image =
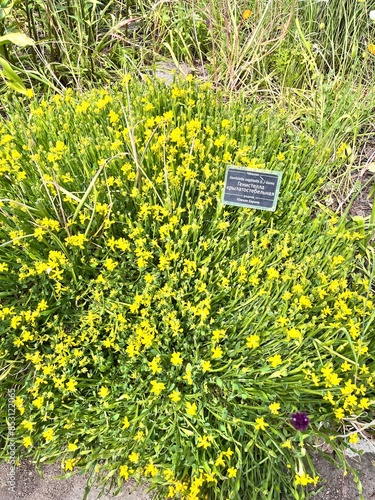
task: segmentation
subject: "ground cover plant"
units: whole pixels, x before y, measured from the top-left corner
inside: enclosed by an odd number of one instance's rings
[[[348,144],[321,148],[313,136],[290,126],[286,112],[272,112],[256,100],[228,97],[191,77],[170,86],[147,79],[142,82],[126,74],[120,84],[83,93],[69,89],[62,94],[38,99],[29,94],[25,101],[7,106],[7,116],[0,121],[0,294],[2,386],[16,391],[18,456],[28,456],[37,462],[60,460],[65,474],[86,471],[117,489],[130,477],[148,480],[160,498],[260,499],[307,498],[307,488],[320,485],[311,463],[310,452],[325,442],[334,448],[345,467],[342,450],[357,441],[359,433],[371,425],[375,395],[373,268],[365,251],[369,234],[348,219],[339,217],[314,200],[324,183],[347,162]],[[275,213],[225,206],[220,202],[226,164],[283,171],[279,204]],[[6,401],[1,401],[1,415],[6,415]]]

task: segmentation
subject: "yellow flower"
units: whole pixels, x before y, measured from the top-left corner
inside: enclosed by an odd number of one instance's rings
[[[154,393],[157,397],[165,388],[165,384],[161,382],[156,382],[158,381],[154,380],[150,382],[152,386],[151,393]]]
[[[368,44],[368,49],[371,54],[374,55],[375,55],[375,44],[371,43]]]
[[[338,408],[333,412],[335,413],[335,417],[338,419],[342,419],[344,418],[345,414],[344,410],[342,408]]]
[[[48,442],[52,440],[54,436],[54,431],[51,427],[50,429],[46,429],[43,433],[43,437],[45,438],[46,442]]]
[[[193,381],[191,373],[191,366],[189,369],[187,366],[186,370],[186,374],[183,377],[184,381],[185,379],[189,385],[192,385],[193,383]]]
[[[246,339],[247,341],[247,347],[252,348],[257,348],[260,344],[260,337],[257,335],[251,335]]]
[[[173,392],[169,394],[169,398],[175,403],[179,402],[181,399],[181,395],[180,391],[176,390],[173,391]]]
[[[76,380],[72,379],[70,379],[66,384],[66,389],[70,392],[74,392],[77,384],[79,383]]]
[[[290,328],[292,329],[287,330],[287,341],[289,341],[291,339],[295,339],[302,340],[302,332],[299,330],[295,328]]]
[[[159,373],[163,370],[162,369],[159,365],[161,359],[159,355],[158,355],[154,357],[151,362],[148,363],[149,367],[153,374]]]
[[[133,452],[128,456],[130,457],[128,457],[130,461],[134,463],[138,463],[139,459],[139,453]]]
[[[341,365],[341,371],[344,372],[349,371],[351,368],[351,364],[346,361],[344,361]]]
[[[217,330],[213,330],[212,335],[212,340],[214,343],[218,342],[225,337],[226,331],[227,330],[221,329],[215,329]]]
[[[242,16],[244,20],[246,20],[251,17],[252,13],[252,11],[248,9],[246,9],[245,11],[244,9]]]
[[[211,446],[211,444],[208,439],[206,435],[202,436],[204,437],[198,437],[198,448],[200,447],[204,447],[202,448],[206,449]]]
[[[289,438],[288,440],[285,441],[281,446],[284,448],[292,449],[293,447],[291,442]]]
[[[78,446],[74,443],[68,443],[68,449],[69,451],[74,452],[76,449],[77,451]]]
[[[101,398],[103,398],[107,397],[110,391],[109,390],[109,389],[103,386],[102,386],[99,391],[98,394]]]
[[[105,266],[107,270],[112,271],[117,267],[118,263],[112,259],[111,258],[107,258],[104,262],[104,266]]]
[[[43,405],[44,401],[44,397],[43,396],[39,396],[39,397],[34,399],[32,402],[32,403],[36,408],[40,409]]]
[[[280,355],[278,354],[275,355],[267,359],[267,360],[271,365],[272,363],[272,367],[275,368],[282,363],[282,359]]]
[[[23,446],[24,444],[25,448],[27,448],[31,446],[32,446],[32,440],[30,436],[28,436],[23,438]]]
[[[112,125],[117,123],[120,119],[118,114],[112,110],[111,110],[108,115],[110,122]]]
[[[66,238],[65,237],[65,241],[68,245],[72,246],[76,246],[80,248],[80,249],[84,249],[84,244],[87,240],[85,234],[76,234],[78,235],[73,235]]]
[[[158,471],[157,467],[153,464],[152,459],[149,464],[146,466],[145,470],[145,474],[150,476],[153,477],[157,475]]]
[[[74,467],[76,460],[73,458],[65,461],[64,468],[67,471],[72,471]]]
[[[367,398],[361,398],[360,403],[359,402],[358,407],[364,410],[368,409],[370,405],[370,400]]]
[[[299,303],[301,307],[311,308],[312,306],[311,302],[309,298],[303,295],[299,298]]]
[[[273,268],[269,268],[267,271],[268,279],[278,278],[279,276],[279,271]]]
[[[281,316],[277,319],[277,323],[279,323],[282,327],[286,325],[289,321],[288,319]]]
[[[339,147],[336,152],[336,156],[339,158],[344,159],[349,156],[352,152],[352,150],[351,146],[346,143],[341,143]],[[332,288],[332,286],[331,285],[331,290],[334,291]],[[375,50],[375,45],[374,48]]]
[[[265,430],[269,425],[269,424],[265,422],[263,417],[259,417],[261,418],[257,418],[255,422],[255,429],[258,430]]]
[[[204,373],[210,370],[211,368],[211,362],[209,361],[202,360],[201,363],[203,373]]]
[[[358,434],[356,433],[354,433],[350,435],[349,439],[349,443],[353,444],[357,444],[358,442]]]
[[[182,365],[183,361],[182,357],[180,352],[173,352],[171,358],[171,362],[174,366],[181,365]]]
[[[227,471],[228,477],[229,478],[235,478],[237,474],[237,469],[233,468],[235,467],[230,467],[230,469],[229,467]]]
[[[130,427],[130,424],[127,416],[125,416],[122,422],[123,426],[121,427],[124,429],[126,429]]]
[[[196,403],[191,404],[190,402],[186,402],[186,411],[188,415],[192,416],[196,415],[197,411],[197,407]]]
[[[224,455],[222,451],[219,456],[216,460],[215,463],[215,467],[222,466],[226,465],[225,464],[224,460],[223,459],[223,455]]]
[[[31,421],[27,420],[23,420],[20,424],[28,430],[31,431],[33,431],[33,430],[35,423]]]
[[[223,353],[222,348],[218,346],[211,349],[212,353],[212,359],[218,359],[222,357]]]
[[[120,466],[120,477],[124,477],[126,481],[129,477],[129,470],[127,465],[124,465]]]
[[[312,478],[307,474],[304,472],[303,472],[295,475],[295,484],[298,485],[306,486],[311,483],[312,483],[315,485],[316,485],[320,477],[316,476],[313,478]]]
[[[275,402],[276,403],[273,403],[269,405],[269,410],[270,408],[271,413],[277,415],[279,412],[280,408],[280,404]]]

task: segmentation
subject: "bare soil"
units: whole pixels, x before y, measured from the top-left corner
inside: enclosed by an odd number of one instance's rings
[[[25,460],[16,470],[16,486],[14,494],[10,491],[8,481],[9,465],[0,463],[0,500],[83,500],[87,477],[78,475],[73,476],[68,479],[56,479],[61,473],[60,465],[56,464],[42,466],[44,479],[41,478],[34,465]],[[317,455],[313,461],[321,480],[320,487],[316,492],[312,492],[312,497],[316,500],[360,500],[358,489],[350,473],[346,475],[329,462]],[[348,459],[350,466],[357,470],[361,479],[363,490],[363,496],[365,500],[375,500],[375,454],[367,453],[363,455]],[[119,495],[115,497],[110,492],[100,496],[101,500],[151,500],[152,496],[148,494],[146,488],[138,486],[133,481],[128,481]],[[87,496],[87,500],[94,500],[98,498],[101,489],[94,488]]]

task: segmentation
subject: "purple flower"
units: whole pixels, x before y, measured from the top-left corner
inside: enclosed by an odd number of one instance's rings
[[[292,424],[296,430],[302,430],[300,431],[306,430],[308,426],[310,421],[305,412],[298,412],[293,414],[292,413],[291,418]]]

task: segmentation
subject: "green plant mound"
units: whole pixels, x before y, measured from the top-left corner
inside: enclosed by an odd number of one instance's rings
[[[15,439],[19,456],[28,456],[37,462],[60,460],[67,475],[83,470],[118,489],[128,477],[146,478],[161,498],[261,499],[302,498],[319,480],[311,467],[310,450],[325,441],[338,451],[357,440],[356,430],[371,419],[374,399],[373,296],[370,283],[357,248],[363,236],[347,222],[314,204],[314,195],[337,163],[330,161],[332,152],[318,148],[313,139],[291,128],[282,115],[276,116],[260,104],[230,99],[189,78],[170,87],[156,81],[135,82],[127,75],[117,87],[80,94],[70,91],[39,102],[22,103],[0,122],[0,314],[2,385],[13,391],[17,410]],[[281,170],[283,175],[277,211],[267,212],[222,205],[221,200],[226,164]],[[7,459],[7,442],[2,442],[2,459]],[[7,409],[3,400],[0,412],[4,423]]]

